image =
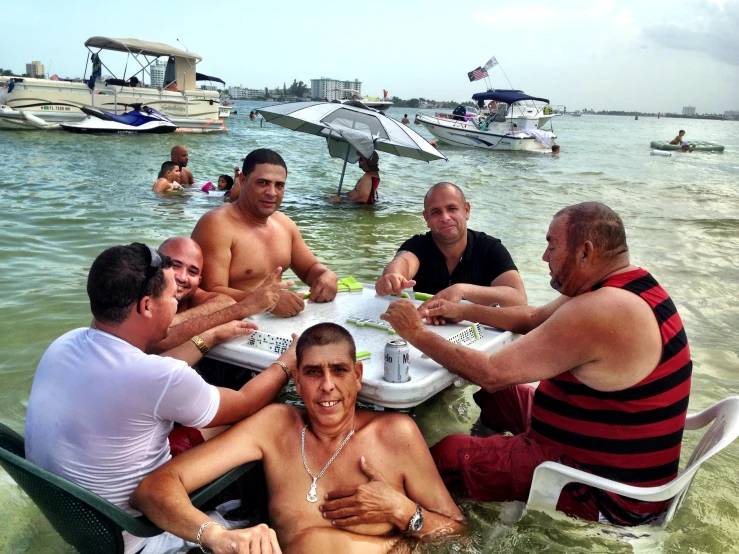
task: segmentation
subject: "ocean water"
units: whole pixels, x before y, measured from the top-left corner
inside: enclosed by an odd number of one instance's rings
[[[625,222],[632,261],[648,269],[672,295],[687,329],[695,365],[690,410],[696,412],[725,397],[739,394],[737,331],[739,324],[739,122],[593,116],[556,118],[553,126],[563,150],[560,157],[531,153],[493,153],[439,145],[450,160],[427,164],[380,153],[382,181],[376,208],[328,205],[324,199],[336,190],[343,162],[329,157],[324,140],[247,120],[246,114],[259,104],[239,101],[225,136],[87,137],[62,133],[0,132],[0,421],[21,432],[35,367],[47,346],[64,331],[89,324],[90,316],[85,287],[87,271],[94,257],[109,246],[139,241],[156,245],[169,236],[189,234],[201,214],[221,204],[221,199],[193,193],[186,197],[160,198],[149,191],[159,168],[177,141],[190,149],[190,167],[199,183],[231,171],[252,148],[271,147],[282,153],[290,170],[282,210],[294,219],[319,259],[341,275],[352,275],[363,282],[374,282],[403,239],[426,228],[421,215],[423,194],[435,181],[452,181],[464,189],[472,206],[470,227],[502,238],[521,271],[532,304],[553,300],[546,264],[541,261],[546,230],[553,214],[566,205],[587,200],[601,200],[617,211]],[[472,540],[454,550],[473,552],[730,552],[739,546],[739,441],[706,463],[695,479],[690,496],[673,522],[663,532],[629,542],[602,531],[599,526],[572,520],[561,522],[534,512],[515,524],[509,522],[507,505],[464,502],[463,508],[471,523]],[[0,552],[70,552],[40,513],[5,473],[0,470]],[[416,410],[416,419],[430,445],[447,434],[468,432],[478,413],[471,397],[475,387],[451,388]],[[727,145],[724,153],[673,154],[672,158],[649,156],[649,141],[672,139],[682,127],[689,139],[715,141]],[[696,433],[687,432],[682,463],[698,441]],[[362,175],[356,165],[347,167],[348,187]],[[388,114],[398,119],[413,109],[391,109]]]

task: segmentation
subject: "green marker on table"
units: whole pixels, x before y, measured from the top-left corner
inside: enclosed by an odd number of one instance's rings
[[[368,359],[372,356],[370,351],[359,351],[357,352],[356,353],[356,360],[358,361]]]
[[[403,292],[401,296],[401,298],[410,298],[410,295],[407,293]],[[398,297],[397,296],[394,292],[389,294],[391,295],[392,296]]]
[[[432,298],[434,296],[431,294],[419,292],[415,292],[413,297],[417,300],[422,301],[426,301]]]

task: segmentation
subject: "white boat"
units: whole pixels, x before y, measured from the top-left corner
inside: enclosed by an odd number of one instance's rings
[[[575,117],[581,117],[582,114],[581,111],[577,110],[577,111],[571,113],[570,115],[574,116]]]
[[[528,150],[549,151],[551,144],[557,136],[552,132],[541,128],[559,114],[554,112],[547,99],[529,96],[517,90],[495,90],[476,94],[472,97],[482,109],[487,101],[489,111],[465,120],[465,116],[440,114],[433,116],[417,114],[415,119],[438,139],[452,145],[493,150]],[[537,102],[543,103],[540,107]]]
[[[55,128],[56,124],[78,122],[86,117],[81,107],[102,110],[119,115],[124,113],[131,104],[145,104],[164,114],[178,127],[177,131],[209,132],[227,130],[219,118],[220,104],[218,91],[196,89],[196,81],[202,77],[206,80],[216,79],[196,74],[196,64],[202,60],[201,56],[165,44],[134,39],[118,39],[97,36],[86,40],[85,45],[91,53],[98,54],[104,51],[123,52],[138,63],[139,70],[128,79],[90,80],[86,82],[75,82],[34,78],[0,76],[0,129],[26,129]],[[144,80],[149,80],[150,67],[161,55],[168,58],[165,74],[165,88],[144,86]],[[137,86],[131,86],[131,81],[135,81]]]
[[[223,119],[224,118],[230,117],[231,113],[231,106],[219,105],[219,118]]]
[[[355,89],[338,89],[342,94],[341,103],[345,103],[353,101],[357,101],[369,108],[375,109],[380,111],[384,111],[393,106],[393,102],[375,97],[363,96],[365,97],[360,96]]]

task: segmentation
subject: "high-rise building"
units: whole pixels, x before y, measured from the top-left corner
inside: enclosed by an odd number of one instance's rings
[[[335,100],[341,100],[354,95],[362,98],[361,85],[363,84],[356,79],[353,81],[342,81],[324,77],[318,79],[311,79],[311,98],[322,99],[326,98],[330,101]]]
[[[682,111],[682,115],[691,116],[695,116],[696,114],[696,108],[692,106],[686,106],[688,107],[683,107]]]
[[[45,76],[44,65],[39,61],[34,61],[26,64],[26,74],[30,77],[38,78],[42,78]]]
[[[152,87],[160,88],[164,86],[165,69],[166,71],[167,61],[158,61],[150,66],[150,79]]]
[[[731,119],[735,119],[739,118],[739,110],[728,110],[724,112],[724,116]]]

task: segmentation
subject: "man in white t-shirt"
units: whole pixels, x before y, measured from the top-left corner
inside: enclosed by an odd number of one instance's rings
[[[163,339],[177,310],[176,285],[170,259],[144,244],[112,247],[97,257],[89,271],[87,289],[94,318],[92,327],[73,330],[58,338],[45,352],[36,371],[28,406],[25,443],[26,457],[37,465],[73,481],[103,497],[132,514],[140,515],[127,504],[129,496],[144,477],[171,458],[168,436],[178,422],[179,441],[198,443],[205,440],[197,428],[211,428],[233,423],[251,415],[273,400],[289,379],[289,369],[295,367],[294,349],[288,350],[278,361],[238,390],[218,388],[206,383],[191,367],[213,346],[231,338],[251,332],[256,326],[251,322],[233,321],[206,331],[161,356],[144,354],[146,347]],[[125,534],[126,553],[139,550],[144,540]]]

